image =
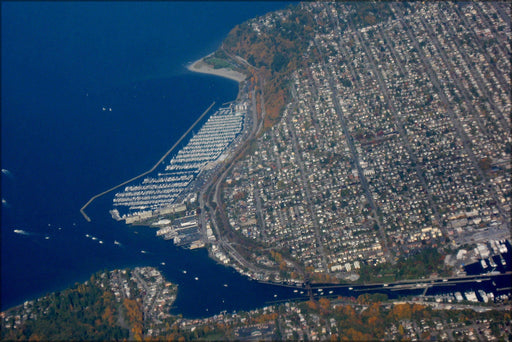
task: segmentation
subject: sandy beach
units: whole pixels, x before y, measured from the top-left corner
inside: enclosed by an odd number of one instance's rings
[[[195,72],[203,73],[215,75],[237,81],[237,82],[241,82],[246,79],[245,75],[239,72],[229,69],[224,68],[216,69],[206,64],[203,60],[204,58],[198,60],[187,66],[188,70]]]

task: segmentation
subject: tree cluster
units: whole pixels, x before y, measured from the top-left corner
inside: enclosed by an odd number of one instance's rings
[[[36,315],[36,319],[28,319],[19,327],[15,329],[2,329],[1,340],[24,340],[28,339],[35,340],[121,340],[129,337],[129,331],[117,325],[117,317],[118,311],[114,296],[110,291],[101,288],[93,276],[87,284],[78,284],[70,289],[48,295],[34,302],[32,313]]]

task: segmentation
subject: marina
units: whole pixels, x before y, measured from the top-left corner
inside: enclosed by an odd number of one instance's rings
[[[11,67],[2,76],[8,84],[18,83],[20,91],[6,92],[2,98],[2,140],[7,148],[2,155],[2,196],[11,207],[2,207],[3,244],[1,305],[4,309],[87,280],[97,270],[121,268],[150,263],[159,266],[166,277],[180,283],[180,294],[174,310],[188,317],[201,316],[207,307],[212,315],[224,310],[254,309],[272,291],[263,286],[258,286],[209,259],[205,250],[192,251],[174,247],[171,242],[155,237],[156,229],[134,229],[112,219],[109,212],[114,194],[125,188],[121,187],[91,202],[84,210],[92,222],[87,221],[79,210],[92,196],[150,169],[212,103],[217,102],[193,130],[198,131],[201,125],[220,104],[234,99],[238,91],[238,83],[219,77],[189,72],[183,68],[185,63],[211,52],[233,26],[244,20],[284,5],[275,3],[213,6],[207,13],[198,13],[195,4],[175,3],[191,13],[185,16],[163,3],[155,4],[160,10],[141,11],[140,6],[112,6],[116,20],[111,20],[99,3],[75,7],[60,3],[34,4],[28,12],[24,3],[13,3],[3,12],[7,18],[4,42],[12,42],[13,52],[23,47],[15,57],[34,61],[33,69]],[[46,20],[61,5],[69,9],[69,15],[85,19],[76,21],[57,20],[53,25]],[[36,50],[29,48],[35,34],[39,45],[56,47],[44,51],[48,58],[34,60],[29,55]],[[78,31],[84,34],[80,44],[55,43]],[[188,34],[159,34],[172,32],[175,27]],[[212,291],[214,286],[226,290],[227,295]],[[113,28],[120,24],[127,29],[117,33]],[[158,33],[157,39],[148,39],[148,32]],[[107,68],[98,67],[96,61],[109,63]],[[13,229],[23,230],[32,235],[17,234]],[[28,39],[13,37],[15,31]],[[130,20],[124,26],[122,13]],[[84,235],[100,238],[103,244]],[[164,54],[147,54],[155,49]],[[208,293],[207,299],[197,294]],[[153,69],[158,63],[163,69]],[[186,139],[173,151],[180,149]],[[114,244],[115,239],[123,245]]]
[[[239,100],[224,104],[209,117],[198,131],[193,133],[189,141],[165,163],[163,157],[152,170],[154,174],[144,173],[145,178],[138,184],[122,183],[126,187],[121,191],[116,193],[113,199],[113,208],[110,212],[112,217],[118,221],[123,221],[127,224],[144,225],[157,228],[156,235],[166,240],[171,240],[175,245],[190,249],[201,248],[205,246],[205,240],[195,211],[191,210],[196,202],[199,189],[215,172],[222,164],[232,149],[236,148],[248,131],[244,128],[250,125],[245,121],[248,108],[248,100],[246,95]],[[164,164],[159,170],[155,169],[158,164]]]
[[[201,172],[214,168],[216,164],[220,163],[226,158],[226,151],[230,145],[242,131],[245,114],[247,110],[247,103],[234,104],[218,109],[205,123],[202,127],[178,153],[166,164],[164,172],[145,178],[141,184],[126,186],[124,190],[116,194],[113,200],[113,205],[117,211],[112,215],[119,220],[124,220],[128,223],[133,222],[134,218],[145,218],[152,215],[153,211],[162,209],[176,203],[191,187],[191,183],[196,179]]]

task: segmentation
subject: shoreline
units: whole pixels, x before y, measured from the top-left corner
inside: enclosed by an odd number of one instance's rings
[[[239,72],[229,69],[225,68],[215,69],[204,62],[204,59],[212,54],[210,54],[196,61],[195,61],[185,67],[189,70],[189,71],[208,74],[226,78],[230,79],[239,83],[245,80],[247,76]]]

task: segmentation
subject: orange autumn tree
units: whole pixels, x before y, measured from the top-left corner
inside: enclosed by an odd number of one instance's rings
[[[123,304],[126,310],[126,313],[132,329],[131,329],[134,335],[134,338],[139,341],[142,340],[143,328],[143,315],[139,303],[135,300],[130,299],[126,298],[123,302]]]

